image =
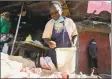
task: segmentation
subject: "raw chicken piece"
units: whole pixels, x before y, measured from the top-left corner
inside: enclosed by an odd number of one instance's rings
[[[37,74],[41,75],[42,73],[42,69],[40,68],[32,68],[31,71]]]
[[[66,72],[62,72],[62,74],[61,72],[62,78],[67,79],[68,79],[68,74]]]

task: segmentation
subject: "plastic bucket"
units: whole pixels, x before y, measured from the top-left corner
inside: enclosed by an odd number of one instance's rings
[[[75,61],[76,57],[76,48],[56,48],[55,51],[56,51],[57,61],[58,70],[62,72],[64,72],[71,73],[75,71],[75,67],[76,63]]]

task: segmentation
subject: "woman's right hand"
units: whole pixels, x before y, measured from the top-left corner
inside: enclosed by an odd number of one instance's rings
[[[56,46],[56,42],[54,41],[49,41],[49,47],[51,48],[55,48]]]

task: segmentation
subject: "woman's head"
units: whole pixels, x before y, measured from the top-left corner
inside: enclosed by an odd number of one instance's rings
[[[50,14],[53,19],[58,20],[58,19],[62,14],[62,9],[61,4],[57,1],[53,1],[51,6],[50,9]]]
[[[11,15],[9,12],[3,12],[1,15],[1,17],[7,20],[9,20]]]

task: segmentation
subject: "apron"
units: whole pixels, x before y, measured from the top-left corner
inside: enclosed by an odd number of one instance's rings
[[[71,44],[68,33],[65,26],[64,22],[63,21],[63,26],[61,32],[58,33],[56,29],[55,31],[55,22],[54,24],[52,33],[51,40],[56,42],[56,48],[60,48],[71,47]],[[56,57],[57,59],[56,54],[55,48],[50,48],[48,51],[48,56],[51,57],[52,61],[57,68],[57,61]]]

